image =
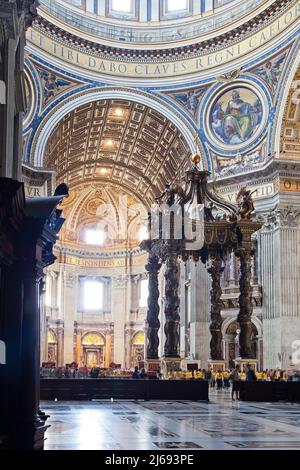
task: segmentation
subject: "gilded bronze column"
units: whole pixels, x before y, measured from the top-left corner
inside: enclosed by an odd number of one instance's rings
[[[146,359],[158,359],[158,352],[159,340],[158,331],[160,327],[159,314],[160,309],[158,301],[159,297],[158,276],[159,270],[161,266],[157,257],[150,252],[147,265],[145,267],[148,274],[148,304],[146,324],[147,332],[146,355]]]
[[[222,292],[220,280],[224,269],[222,265],[222,258],[216,257],[212,259],[212,265],[207,270],[211,277],[212,281],[211,289],[210,293],[211,301],[211,320],[210,329],[211,335],[210,348],[211,360],[219,360],[223,361],[222,340],[222,334],[221,330],[222,322],[221,311],[222,307],[221,298]]]
[[[240,357],[246,359],[253,358],[253,351],[251,345],[252,326],[251,319],[253,308],[252,303],[251,268],[252,252],[250,249],[240,248],[235,253],[240,260],[240,270],[239,285],[240,289],[239,304],[239,313],[237,319],[240,325],[239,345],[240,353]]]
[[[165,288],[165,323],[164,330],[166,338],[164,349],[164,358],[179,358],[179,328],[180,324],[179,305],[180,302],[178,294],[179,282],[179,265],[177,251],[170,249],[166,257]]]

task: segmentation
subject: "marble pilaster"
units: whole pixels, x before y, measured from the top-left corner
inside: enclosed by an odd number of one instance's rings
[[[283,207],[272,213],[266,220],[265,224],[260,233],[260,244],[261,262],[260,271],[261,281],[264,287],[263,307],[264,313],[263,327],[264,333],[263,338],[264,368],[270,368],[278,367],[289,368],[292,362],[291,358],[294,352],[293,344],[300,336],[300,323],[299,261],[299,220],[300,212],[287,207]]]
[[[209,333],[210,315],[210,291],[211,281],[205,266],[200,261],[196,265],[191,261],[191,310],[190,333],[190,353],[193,358],[200,361],[201,367],[207,367],[210,350],[209,345],[210,337]]]
[[[112,295],[113,299],[112,306],[112,317],[114,324],[114,363],[121,364],[124,368],[125,362],[125,327],[127,307],[127,292],[128,280],[126,275],[119,275],[112,278]]]
[[[74,360],[74,314],[76,307],[76,282],[77,278],[70,270],[65,269],[62,276],[63,282],[63,303],[64,325],[64,364],[71,364]]]

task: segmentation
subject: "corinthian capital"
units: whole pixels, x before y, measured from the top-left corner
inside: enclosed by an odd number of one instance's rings
[[[285,207],[277,207],[267,216],[265,224],[265,228],[271,230],[280,227],[287,227],[294,228],[298,227],[300,218],[300,210],[292,207],[287,206]]]

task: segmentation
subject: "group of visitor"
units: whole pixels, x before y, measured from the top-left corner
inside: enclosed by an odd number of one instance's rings
[[[219,370],[209,369],[183,370],[174,371],[163,374],[160,367],[154,372],[147,371],[143,368],[135,367],[134,371],[125,369],[102,369],[98,367],[89,368],[87,365],[79,366],[75,363],[70,364],[66,364],[65,367],[55,367],[55,365],[48,364],[41,367],[41,378],[87,378],[110,377],[121,377],[137,379],[145,379],[150,378],[176,380],[204,380],[208,381],[211,388],[219,390],[224,389],[229,389],[233,381],[233,376],[235,372],[235,380],[260,381],[286,381],[294,379],[288,371],[277,369],[268,369],[255,372],[249,364],[244,370],[240,370],[239,365],[234,369]]]
[[[58,367],[46,365],[41,367],[40,375],[44,378],[86,378],[93,375],[93,369],[89,369],[86,365],[80,367],[75,363],[71,364],[67,364],[63,367]]]

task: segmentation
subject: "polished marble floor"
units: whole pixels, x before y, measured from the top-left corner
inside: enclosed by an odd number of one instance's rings
[[[218,449],[228,450],[237,449],[300,449],[300,404],[280,403],[248,403],[231,400],[230,391],[213,391],[210,395],[210,403],[181,401],[171,402],[164,401],[158,402],[130,401],[42,402],[42,409],[50,415],[47,423],[51,425],[46,432],[45,450],[148,450],[179,449],[183,450]]]

